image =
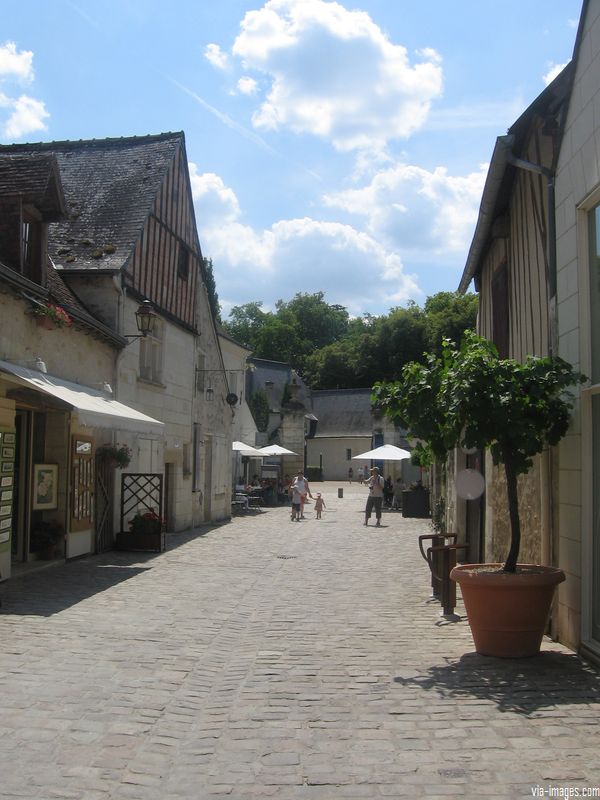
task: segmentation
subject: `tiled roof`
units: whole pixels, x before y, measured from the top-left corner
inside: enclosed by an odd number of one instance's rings
[[[54,155],[59,166],[69,220],[51,226],[50,233],[49,251],[54,263],[66,269],[87,269],[118,270],[124,266],[134,246],[176,150],[184,141],[183,133],[167,133],[151,136],[96,140],[86,140],[0,146],[0,155]]]
[[[13,202],[19,199],[25,204],[33,204],[43,215],[45,221],[52,221],[61,219],[65,213],[64,200],[56,158],[52,154],[34,155],[22,155],[6,156],[0,150],[0,200],[6,198]]]
[[[316,438],[327,437],[370,437],[373,432],[373,416],[371,410],[371,389],[349,389],[347,390],[317,390],[312,392],[312,410],[318,420],[316,428]]]

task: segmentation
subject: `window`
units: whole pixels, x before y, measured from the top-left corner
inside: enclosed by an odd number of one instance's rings
[[[179,277],[184,280],[188,280],[189,273],[190,251],[181,241],[179,247],[178,264],[177,269]]]
[[[351,460],[352,456],[352,452],[350,448],[346,449],[346,460]]]
[[[492,279],[492,337],[501,358],[507,358],[509,355],[509,302],[508,269],[507,264],[505,261],[495,272]]]
[[[193,423],[193,439],[192,443],[193,451],[192,456],[193,460],[192,469],[192,492],[198,492],[201,488],[201,452],[200,450],[202,443],[200,435],[200,425],[197,423]]]
[[[164,326],[160,320],[156,320],[153,332],[140,340],[140,377],[144,380],[156,383],[162,383],[163,342],[164,332]]]

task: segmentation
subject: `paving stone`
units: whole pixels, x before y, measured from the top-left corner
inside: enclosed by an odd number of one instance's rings
[[[417,548],[418,535],[431,533],[429,523],[386,511],[383,529],[363,528],[364,487],[350,487],[337,499],[337,483],[318,486],[329,502],[322,522],[309,510],[303,524],[288,528],[288,508],[275,508],[225,524],[168,536],[169,546],[164,554],[105,553],[4,582],[0,615],[0,800],[219,800],[342,800],[346,798],[530,798],[532,785],[598,786],[600,686],[599,673],[566,648],[546,640],[540,658],[511,661],[476,656],[466,621],[440,625],[439,605],[430,599],[430,576]]]

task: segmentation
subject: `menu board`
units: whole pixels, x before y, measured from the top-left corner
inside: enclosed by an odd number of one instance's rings
[[[13,509],[16,433],[14,429],[0,428],[0,553],[9,549],[13,523],[12,516]]]

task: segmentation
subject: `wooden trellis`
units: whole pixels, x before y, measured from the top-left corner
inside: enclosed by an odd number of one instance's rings
[[[161,520],[163,516],[163,475],[154,473],[123,473],[121,487],[121,531],[127,531],[129,521],[137,512],[143,513],[154,511]]]

